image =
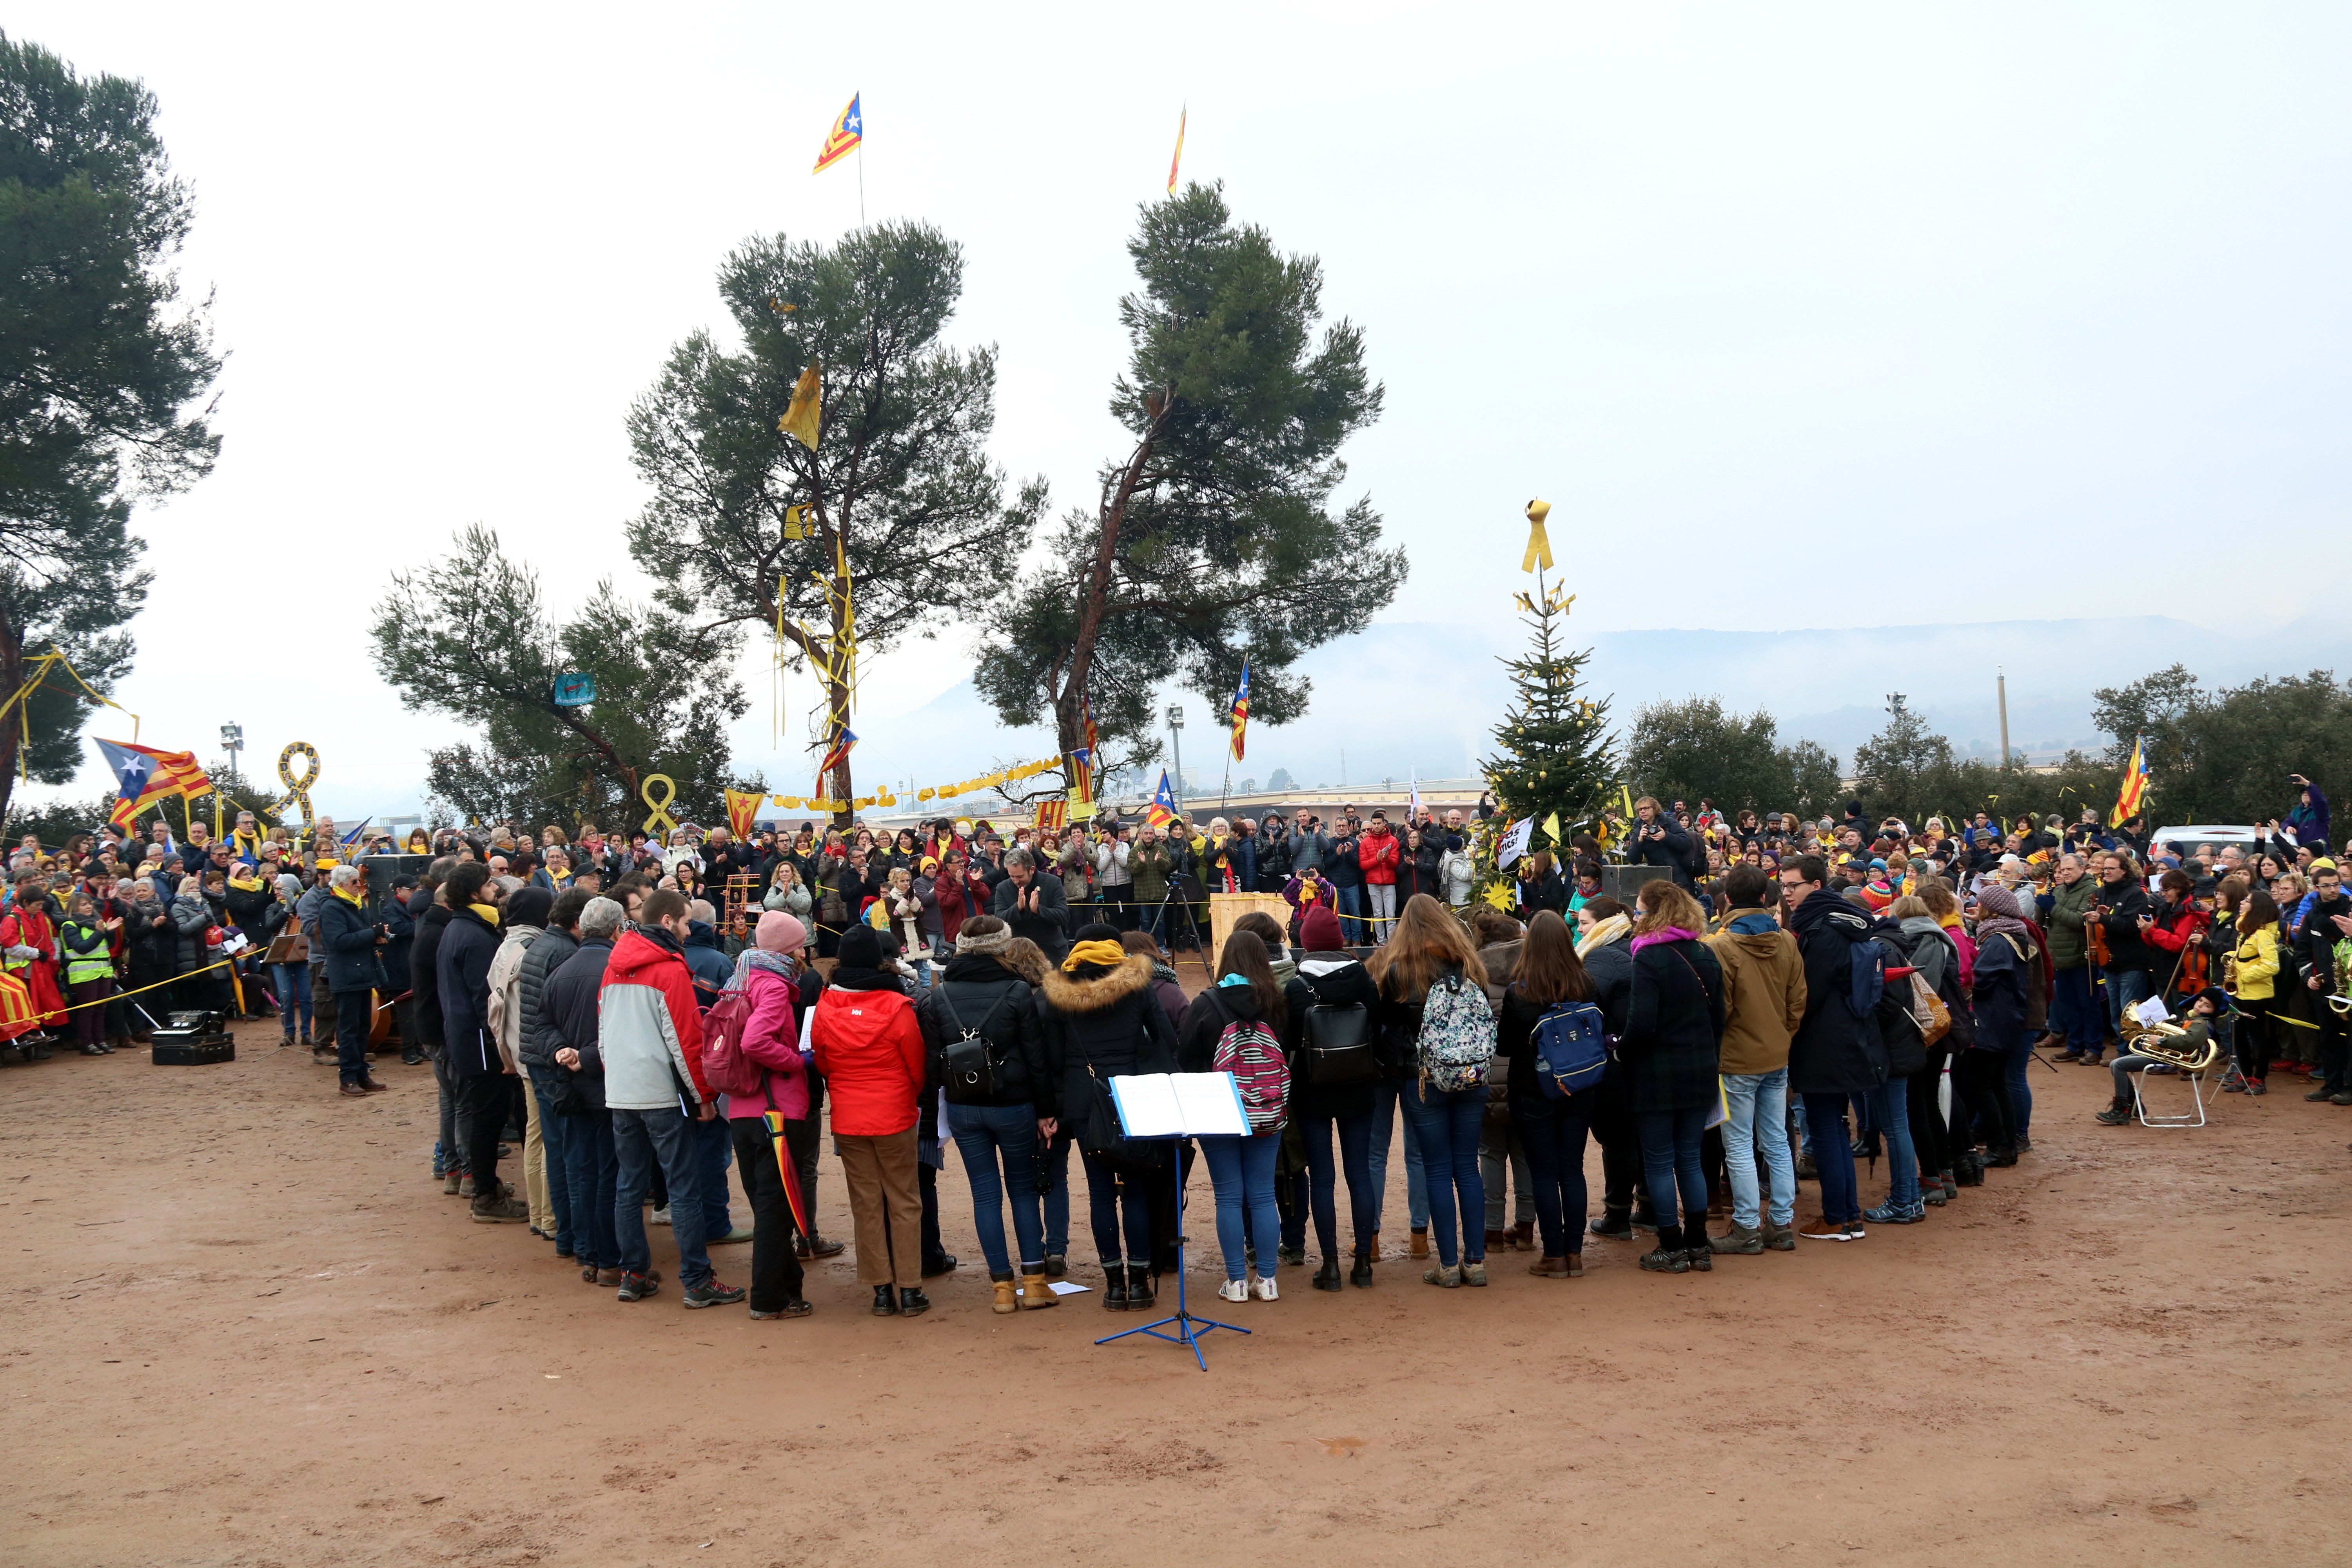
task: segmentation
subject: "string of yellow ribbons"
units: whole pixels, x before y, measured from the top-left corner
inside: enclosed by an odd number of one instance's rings
[[[1060,758],[1031,763],[961,782],[921,789],[911,797],[918,802],[950,799],[978,791],[1032,778],[1062,765]],[[772,795],[772,805],[783,809],[826,813],[865,809],[870,806],[890,807],[899,804],[899,796],[887,789],[877,789],[875,795],[846,801],[814,796]]]

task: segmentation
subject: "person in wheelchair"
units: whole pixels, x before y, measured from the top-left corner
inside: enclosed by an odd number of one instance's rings
[[[2168,1052],[2185,1053],[2192,1061],[2204,1056],[2209,1041],[2219,1047],[2218,1061],[2229,1060],[2232,1014],[2228,995],[2217,986],[2207,986],[2189,1004],[2185,1035],[2169,1038]],[[2103,1125],[2118,1126],[2133,1121],[2135,1107],[2129,1073],[2143,1069],[2167,1069],[2178,1066],[2171,1056],[2147,1055],[2137,1048],[2137,1043],[2154,1031],[2139,1031],[2130,1037],[2130,1047],[2109,1064],[2114,1082],[2114,1097],[2108,1108],[2095,1114],[2095,1120]]]

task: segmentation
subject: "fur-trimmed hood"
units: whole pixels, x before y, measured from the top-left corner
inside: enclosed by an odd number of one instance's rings
[[[1047,971],[1043,989],[1045,999],[1055,1009],[1066,1015],[1079,1015],[1105,1009],[1147,988],[1153,980],[1153,962],[1147,954],[1130,953],[1116,967],[1087,979],[1056,968]]]

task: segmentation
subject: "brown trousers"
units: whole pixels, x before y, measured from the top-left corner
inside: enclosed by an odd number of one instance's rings
[[[917,1129],[910,1128],[900,1133],[884,1136],[835,1135],[852,1208],[857,1278],[866,1286],[894,1284],[904,1289],[921,1286],[920,1227],[922,1211],[917,1179]]]

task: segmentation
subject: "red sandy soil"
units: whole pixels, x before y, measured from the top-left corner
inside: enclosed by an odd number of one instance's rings
[[[2096,1127],[2105,1071],[2034,1069],[2036,1151],[1920,1226],[1719,1263],[1712,1275],[1643,1276],[1628,1245],[1593,1241],[1583,1279],[1530,1279],[1525,1254],[1496,1253],[1490,1289],[1437,1291],[1390,1260],[1373,1289],[1318,1294],[1290,1268],[1278,1303],[1221,1304],[1204,1171],[1193,1178],[1196,1299],[1258,1332],[1210,1335],[1205,1375],[1174,1345],[1090,1341],[1139,1321],[1079,1295],[1049,1313],[992,1316],[957,1161],[941,1180],[950,1247],[966,1260],[919,1320],[872,1319],[846,1257],[813,1273],[811,1319],[752,1324],[740,1309],[682,1311],[666,1230],[653,1232],[666,1294],[623,1306],[519,1226],[475,1226],[427,1175],[436,1098],[429,1068],[379,1066],[394,1092],[356,1103],[264,1025],[231,1066],[165,1069],[135,1054],[0,1069],[0,1223],[16,1266],[0,1345],[9,1462],[0,1473],[0,1563],[14,1564],[808,1564],[974,1562],[1893,1563],[2342,1563],[2352,1560],[2344,1497],[2352,1253],[2342,1230],[2352,1111],[2305,1104],[2284,1074],[2263,1101],[2229,1096],[2203,1131]],[[843,1184],[827,1158],[819,1225],[848,1235]],[[722,1277],[741,1280],[749,1248],[720,1249]],[[1073,1277],[1099,1283],[1080,1241]]]

